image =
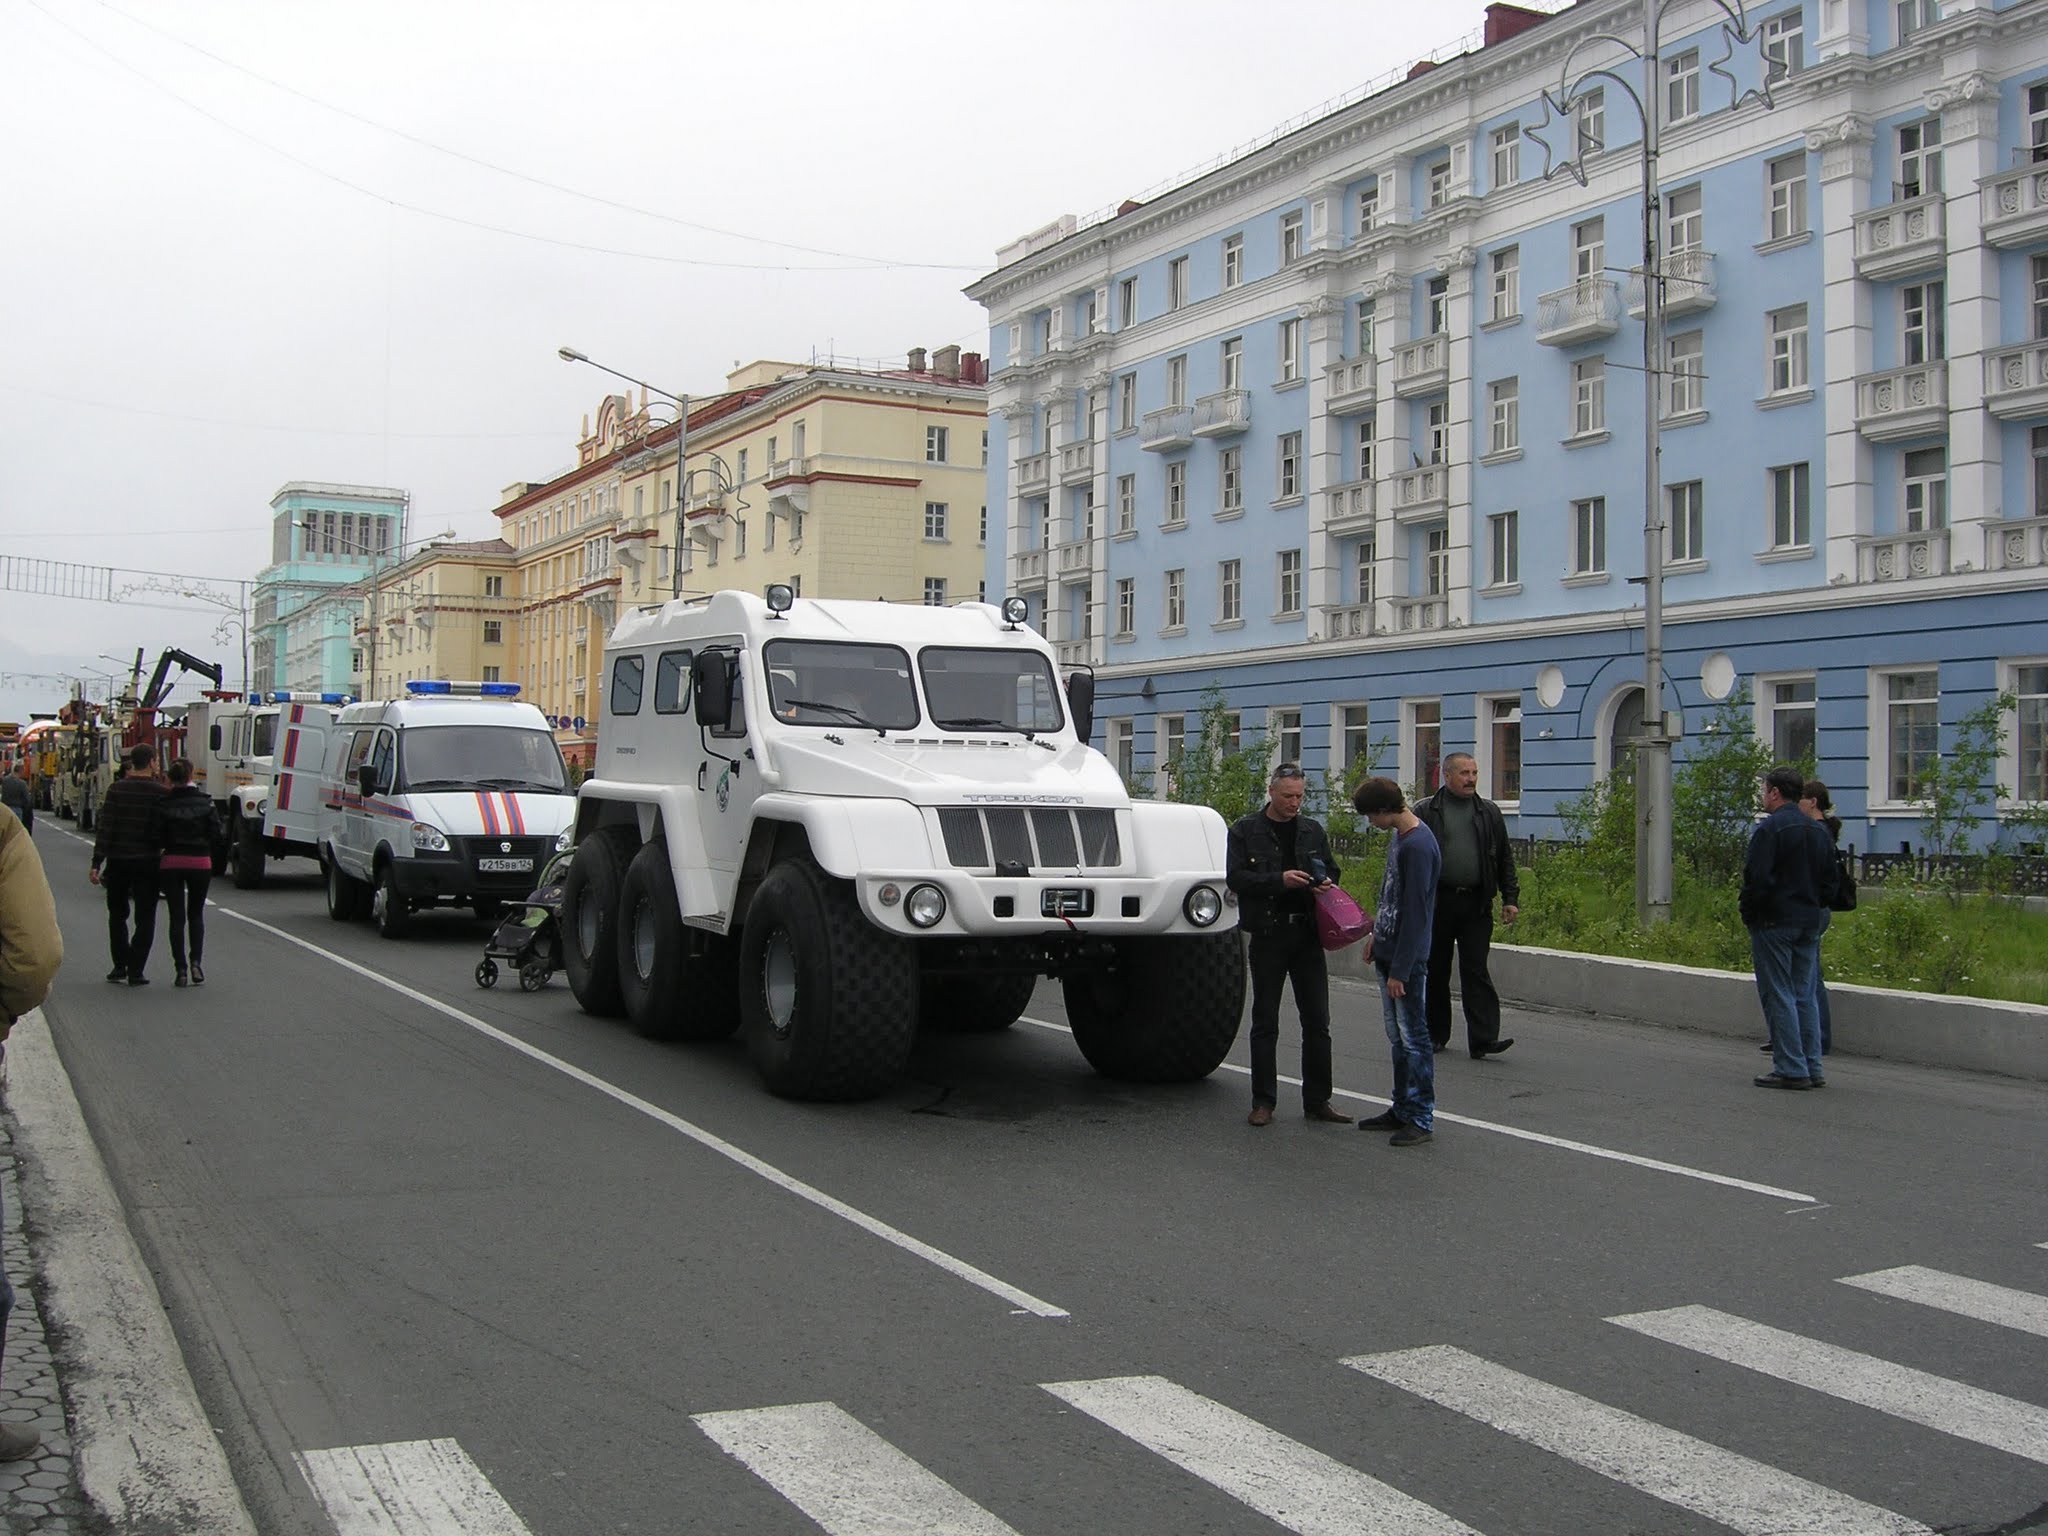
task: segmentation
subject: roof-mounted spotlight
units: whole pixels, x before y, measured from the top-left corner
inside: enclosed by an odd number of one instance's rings
[[[1023,624],[1028,616],[1028,604],[1024,598],[1015,596],[1004,599],[1001,612],[1006,625],[1013,629]]]
[[[765,588],[765,602],[771,616],[779,619],[785,616],[793,604],[795,594],[792,585],[773,582]]]

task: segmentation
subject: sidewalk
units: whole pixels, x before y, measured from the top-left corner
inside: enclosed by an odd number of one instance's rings
[[[255,1529],[197,1396],[155,1284],[137,1248],[40,1010],[16,1021],[0,1074],[0,1155],[6,1187],[5,1264],[17,1295],[0,1380],[0,1416],[37,1424],[45,1444],[37,1458],[0,1467],[0,1530],[11,1536],[197,1536],[255,1536]]]

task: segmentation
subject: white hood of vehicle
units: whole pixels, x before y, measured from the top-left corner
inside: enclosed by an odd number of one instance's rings
[[[415,821],[428,823],[450,836],[556,836],[574,821],[576,800],[572,793],[478,791],[440,791],[411,794],[395,801],[387,797],[376,797],[385,803],[402,803],[412,810]]]
[[[888,798],[930,805],[956,805],[969,803],[1066,804],[1122,807],[1130,798],[1116,771],[1102,754],[1069,741],[893,735],[883,738],[867,730],[835,729],[836,743],[824,732],[778,736],[773,745],[773,767],[779,781],[773,787],[784,792]]]

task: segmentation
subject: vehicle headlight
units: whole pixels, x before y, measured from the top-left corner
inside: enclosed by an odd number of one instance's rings
[[[1183,900],[1183,912],[1188,921],[1198,927],[1209,927],[1217,921],[1223,911],[1223,900],[1221,894],[1212,886],[1203,885],[1193,888]]]
[[[449,845],[446,836],[436,827],[428,823],[413,822],[411,835],[413,848],[417,851],[446,851]]]
[[[911,888],[904,900],[904,910],[910,921],[919,928],[929,928],[935,925],[944,917],[946,910],[946,899],[943,892],[936,886],[925,884]]]
[[[567,852],[573,845],[573,828],[564,830],[557,835],[553,846],[556,853]]]

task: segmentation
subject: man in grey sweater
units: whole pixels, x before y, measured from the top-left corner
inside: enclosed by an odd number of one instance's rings
[[[1433,1135],[1433,1046],[1425,1011],[1432,929],[1442,856],[1434,836],[1409,807],[1399,785],[1390,778],[1369,778],[1353,793],[1354,807],[1378,830],[1392,832],[1373,930],[1365,942],[1365,956],[1377,966],[1382,988],[1385,1026],[1392,1054],[1393,1075],[1392,1106],[1386,1113],[1359,1122],[1361,1130],[1392,1130],[1391,1145],[1404,1148],[1429,1142]]]

